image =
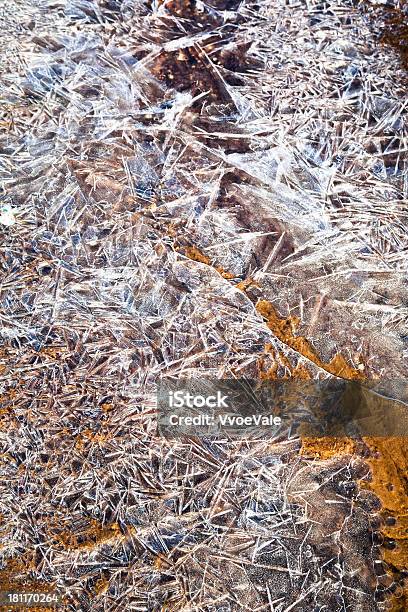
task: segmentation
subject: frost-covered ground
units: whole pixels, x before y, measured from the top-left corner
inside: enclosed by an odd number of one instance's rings
[[[378,45],[360,2],[256,1],[35,0],[1,4],[0,15],[6,33],[2,40],[0,174],[2,189],[1,299],[2,473],[1,495],[3,580],[34,585],[53,584],[70,598],[72,610],[174,610],[373,611],[385,608],[381,602],[395,586],[379,561],[377,499],[355,483],[367,473],[368,446],[361,441],[353,454],[316,462],[299,453],[301,440],[224,444],[202,439],[168,442],[155,434],[155,386],[161,377],[321,376],[401,378],[405,373],[407,342],[407,105],[404,73],[393,50]]]

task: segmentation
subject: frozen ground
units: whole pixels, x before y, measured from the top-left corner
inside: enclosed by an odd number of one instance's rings
[[[2,472],[1,495],[3,581],[34,586],[50,583],[69,596],[71,610],[177,610],[370,611],[386,609],[383,601],[397,586],[380,563],[378,500],[356,482],[368,473],[369,447],[362,440],[351,455],[317,461],[300,454],[301,440],[223,444],[208,440],[169,443],[155,435],[155,385],[160,378],[205,376],[403,378],[407,353],[407,124],[406,76],[394,51],[377,44],[367,17],[355,1],[217,1],[45,0],[25,3],[5,2],[0,9],[6,33],[2,39],[0,169],[3,205],[11,224],[1,226],[1,298]]]

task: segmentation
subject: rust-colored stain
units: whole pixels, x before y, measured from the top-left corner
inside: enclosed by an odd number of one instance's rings
[[[212,265],[210,258],[202,253],[196,246],[190,246],[186,248],[184,252],[185,256],[194,261],[195,261],[209,265],[213,266]]]
[[[111,435],[103,432],[94,432],[89,429],[84,429],[77,437],[75,445],[78,450],[82,450],[86,445],[87,440],[88,442],[102,444],[108,441],[111,437]],[[104,412],[108,412],[108,410],[104,410]]]
[[[163,568],[168,568],[172,565],[168,560],[164,554],[160,553],[156,556],[156,557],[153,564],[155,569],[161,570]]]
[[[68,550],[78,550],[91,549],[115,538],[122,537],[122,533],[117,523],[105,526],[102,525],[97,521],[91,518],[89,526],[87,529],[78,534],[75,534],[68,529],[53,535],[54,540]]]
[[[312,344],[305,337],[296,335],[296,330],[300,322],[297,317],[280,318],[272,303],[266,300],[259,300],[256,305],[257,312],[261,314],[266,321],[269,328],[281,341],[304,357],[315,363],[319,367],[336,376],[347,379],[362,380],[364,377],[361,371],[347,363],[343,355],[339,354],[335,355],[330,362],[324,362],[318,355]]]
[[[209,257],[204,254],[195,246],[190,246],[184,249],[184,255],[190,259],[198,262],[203,263],[212,267],[219,272],[221,276],[228,280],[231,280],[235,278],[234,274],[231,273],[223,269],[222,267],[214,265]]]
[[[372,482],[364,482],[364,487],[374,492],[382,502],[382,516],[384,523],[382,530],[384,541],[382,548],[384,561],[388,564],[389,569],[396,582],[401,582],[402,572],[408,572],[408,440],[404,438],[365,438],[365,442],[373,452],[373,456],[367,460],[372,470]],[[392,612],[405,612],[408,608],[408,587],[405,583],[404,587],[399,586],[392,600]]]
[[[105,594],[109,587],[109,580],[104,577],[102,577],[96,582],[95,587],[95,594],[100,595]]]
[[[238,282],[235,286],[238,290],[245,292],[251,287],[259,287],[259,284],[251,278],[247,278],[242,281]]]
[[[311,457],[322,460],[329,459],[339,455],[354,454],[356,448],[356,444],[352,439],[345,437],[333,438],[335,437],[323,438],[304,437],[302,440],[302,445],[301,454],[307,457]]]
[[[277,351],[269,342],[265,346],[265,353],[261,355],[258,361],[258,368],[259,378],[263,380],[292,379],[301,380],[312,380],[312,375],[305,364],[299,363],[294,367],[282,351]],[[285,367],[285,372],[283,375],[279,370],[279,366],[280,364]],[[270,359],[266,359],[269,354],[272,358],[272,365],[268,367],[267,361],[270,363]]]
[[[114,410],[114,404],[110,403],[103,403],[102,405],[101,403],[101,408],[104,413],[108,413]]]

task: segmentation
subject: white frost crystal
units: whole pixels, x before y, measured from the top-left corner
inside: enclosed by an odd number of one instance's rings
[[[6,226],[10,226],[14,225],[16,221],[13,210],[12,210],[11,206],[7,205],[3,205],[0,209],[0,222],[1,224]]]

